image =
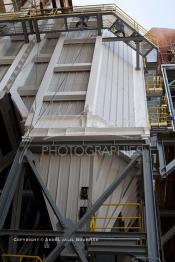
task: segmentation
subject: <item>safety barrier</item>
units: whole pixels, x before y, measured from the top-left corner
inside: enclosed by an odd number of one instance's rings
[[[102,217],[94,215],[91,219],[90,224],[90,231],[94,232],[97,231],[110,230],[127,231],[129,230],[137,232],[141,232],[142,230],[142,208],[141,203],[113,203],[109,204],[103,204],[102,207],[107,208],[112,207],[116,207],[116,208],[120,207],[133,208],[137,209],[137,216],[114,216],[110,216]],[[108,226],[108,225],[111,220],[114,220],[115,223],[117,220],[124,221],[129,220],[129,226],[121,225],[123,226]],[[99,226],[98,223],[99,221],[103,221],[106,226]]]
[[[43,262],[43,260],[38,256],[23,255],[21,254],[3,254],[1,255],[3,262],[5,262],[9,261],[8,258],[15,258],[20,259],[17,261],[22,262],[23,260],[23,259],[34,262]]]
[[[146,94],[149,96],[161,96],[163,93],[163,80],[161,76],[152,76],[154,77],[147,78],[146,81]]]
[[[105,4],[107,5],[95,5],[79,6],[75,6],[72,12],[71,8],[66,8],[67,12],[64,12],[64,15],[70,15],[69,11],[70,13],[74,15],[74,14],[78,16],[80,13],[80,15],[85,14],[98,12],[103,14],[105,11],[105,14],[109,12],[111,12],[121,19],[130,27],[141,35],[157,48],[159,47],[157,40],[145,29],[137,22],[133,19],[117,6],[115,4],[111,5]],[[4,20],[5,19],[10,21],[18,19],[34,18],[45,17],[50,16],[61,15],[64,10],[59,8],[51,9],[42,9],[42,10],[35,8],[31,8],[27,9],[23,9],[22,11],[16,12],[9,12],[2,14],[0,14],[0,20]]]
[[[149,119],[150,127],[167,127],[169,123],[169,116],[167,104],[163,104],[163,105],[155,107],[149,107],[148,109],[149,115]]]

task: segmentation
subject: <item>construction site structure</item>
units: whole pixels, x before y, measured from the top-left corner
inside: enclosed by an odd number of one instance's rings
[[[12,2],[12,10],[0,13],[0,257],[1,261],[44,261],[49,262],[60,261],[125,262],[154,261],[171,262],[175,260],[174,246],[175,226],[174,182],[175,160],[175,64],[173,43],[164,50],[154,35],[147,31],[118,7],[114,5],[73,6],[72,1],[54,1],[48,2]]]

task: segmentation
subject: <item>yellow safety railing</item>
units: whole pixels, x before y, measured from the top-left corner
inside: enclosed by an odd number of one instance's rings
[[[30,260],[32,261],[39,262],[43,262],[43,260],[38,256],[23,255],[21,254],[3,254],[1,255],[3,262],[7,262],[8,260],[6,259],[11,258],[15,258],[20,259],[17,261],[22,262],[23,260],[24,259],[30,261]]]
[[[90,226],[90,231],[95,232],[95,231],[104,230],[119,230],[126,231],[130,230],[140,232],[142,231],[142,208],[141,203],[112,203],[110,204],[103,204],[102,207],[116,207],[116,208],[120,206],[121,207],[136,208],[137,210],[137,216],[121,216],[123,217],[117,216],[109,216],[103,217],[97,216],[95,215],[91,218],[89,228]],[[118,220],[128,221],[129,219],[129,226],[108,226],[108,225],[111,220],[114,220],[114,222]],[[101,220],[105,223],[103,224],[108,224],[105,226],[99,226],[98,224]]]
[[[169,123],[169,117],[168,108],[167,104],[164,104],[160,106],[155,107],[157,106],[152,106],[148,107],[149,117],[150,128],[151,127],[163,127],[163,126],[167,127]]]
[[[161,76],[152,76],[154,77],[147,78],[146,81],[146,91],[147,95],[151,95],[151,94],[155,95],[158,94],[162,94],[163,88],[163,80]]]
[[[66,9],[69,11],[69,8],[72,14],[77,14],[75,15],[93,13],[98,12],[103,13],[104,11],[107,12],[111,12],[121,19],[129,26],[135,30],[156,47],[159,48],[158,41],[145,29],[137,22],[127,14],[124,11],[114,4],[108,5],[110,4],[106,4],[102,5],[95,5],[79,6],[75,6],[72,11],[71,7]],[[45,9],[41,10],[37,8],[28,9],[23,9],[23,11],[15,12],[9,12],[1,14],[0,15],[0,20],[3,19],[11,20],[27,18],[28,17],[36,17],[36,18],[42,15],[43,16],[50,16],[61,13],[63,11],[61,8],[51,9]]]
[[[150,42],[155,46],[158,48],[159,48],[159,44],[155,37],[153,36],[144,28],[137,22],[115,4],[105,4],[103,5],[96,5],[80,6],[74,7],[74,11],[78,11],[83,13],[89,11],[89,12],[93,10],[94,12],[97,11],[106,11],[113,12],[127,24],[132,28],[142,35]]]

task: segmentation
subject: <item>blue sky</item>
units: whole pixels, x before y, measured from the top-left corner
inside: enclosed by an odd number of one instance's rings
[[[73,0],[73,4],[75,5],[100,4],[114,3],[116,4],[128,14],[138,22],[144,27],[147,29],[154,27],[174,28],[175,30],[175,0]]]

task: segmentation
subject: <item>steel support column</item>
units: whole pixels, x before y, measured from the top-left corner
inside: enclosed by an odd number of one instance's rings
[[[28,32],[27,31],[26,22],[24,21],[21,22],[22,26],[24,35],[24,39],[27,44],[29,41]]]
[[[148,253],[148,257],[157,260],[159,259],[158,237],[157,225],[156,216],[156,212],[154,195],[153,184],[153,178],[151,161],[151,157],[149,149],[145,148],[142,153],[143,155],[143,167],[144,187],[145,197],[146,217],[146,223],[147,239]],[[152,261],[150,258],[150,261],[151,262]]]
[[[163,176],[166,174],[166,163],[165,156],[164,147],[163,143],[159,143],[158,141],[157,145],[159,160],[160,171],[160,175]]]
[[[34,19],[33,22],[35,32],[36,36],[37,43],[38,42],[40,42],[41,41],[40,34],[38,26],[38,21]]]
[[[136,70],[140,70],[140,44],[137,40],[136,45]]]
[[[102,34],[101,30],[102,30],[103,25],[101,24],[103,23],[102,20],[102,14],[99,13],[97,16],[97,23],[98,31],[98,35],[101,36]]]
[[[30,34],[34,34],[34,30],[32,20],[28,20],[28,22],[30,30]]]

